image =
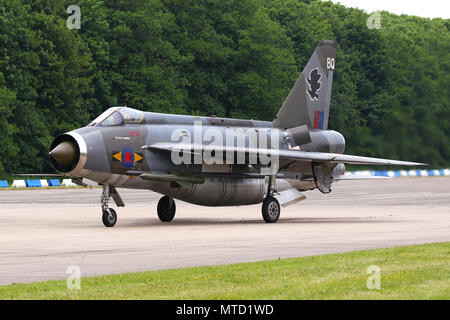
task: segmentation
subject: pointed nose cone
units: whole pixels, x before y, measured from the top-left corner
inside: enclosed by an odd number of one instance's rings
[[[55,160],[64,166],[69,166],[75,163],[77,156],[77,152],[76,147],[73,142],[67,141],[63,141],[50,151],[50,156]]]

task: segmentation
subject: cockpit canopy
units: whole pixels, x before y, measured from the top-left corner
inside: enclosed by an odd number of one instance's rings
[[[117,126],[127,124],[137,124],[141,123],[144,119],[144,113],[138,110],[126,107],[111,107],[104,112],[88,125],[91,126]]]

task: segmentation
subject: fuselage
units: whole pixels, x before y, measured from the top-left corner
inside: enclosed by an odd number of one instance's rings
[[[68,145],[72,145],[75,151],[73,158],[60,163],[52,157],[53,163],[57,169],[73,177],[122,188],[147,189],[184,201],[202,205],[217,206],[243,205],[261,203],[267,194],[268,177],[260,174],[262,168],[268,166],[258,159],[236,159],[235,155],[231,161],[223,155],[210,154],[211,161],[195,154],[175,154],[145,148],[158,143],[188,141],[199,144],[238,145],[248,148],[253,146],[285,149],[300,148],[305,151],[333,152],[342,153],[345,143],[343,136],[334,131],[320,130],[309,130],[310,143],[298,146],[289,131],[273,127],[271,122],[262,121],[164,114],[140,111],[129,108],[111,108],[86,127],[80,128],[57,137],[52,145],[52,149],[66,140]],[[282,160],[278,165],[276,185],[276,190],[280,192],[293,187],[301,191],[316,188],[312,179],[312,167],[310,162],[301,162],[291,163]],[[202,183],[179,184],[175,182],[147,180],[141,178],[142,173],[177,174],[199,176],[203,179]],[[174,163],[174,156],[188,160],[181,163]]]

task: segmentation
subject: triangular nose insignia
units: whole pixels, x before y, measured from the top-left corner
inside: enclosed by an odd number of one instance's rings
[[[134,153],[134,156],[135,162],[138,162],[143,159],[143,157],[136,153]]]
[[[122,161],[122,152],[121,152],[114,154],[113,157],[119,161]]]

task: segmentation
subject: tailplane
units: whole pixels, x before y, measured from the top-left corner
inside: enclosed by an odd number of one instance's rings
[[[286,129],[295,127],[305,125],[310,129],[321,129],[326,130],[328,127],[328,123],[332,83],[335,66],[337,41],[331,40],[322,40],[317,47],[310,59],[279,111],[276,118],[273,122],[274,127]]]

